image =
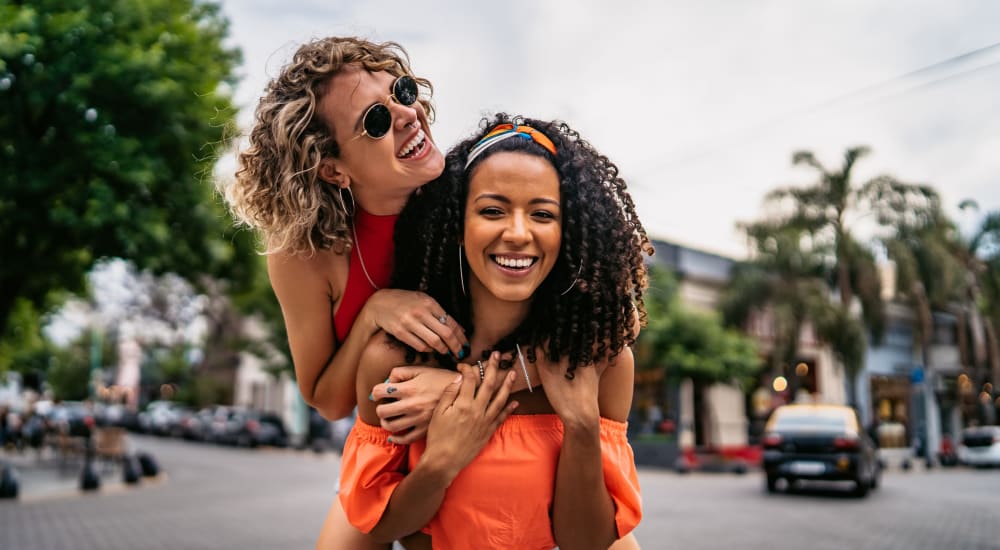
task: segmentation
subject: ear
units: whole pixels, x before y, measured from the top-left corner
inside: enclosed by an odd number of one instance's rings
[[[349,187],[351,182],[350,177],[342,170],[338,164],[338,160],[333,158],[324,158],[320,163],[318,174],[321,180],[341,188]]]

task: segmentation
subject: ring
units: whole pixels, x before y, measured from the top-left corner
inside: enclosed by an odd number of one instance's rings
[[[438,321],[442,324],[447,324],[448,315],[446,314],[442,314],[439,318],[438,316]]]
[[[481,381],[483,381],[485,377],[485,368],[481,360],[476,362],[477,363],[479,370]]]

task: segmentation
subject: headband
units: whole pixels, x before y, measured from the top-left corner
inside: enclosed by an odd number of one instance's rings
[[[539,131],[529,126],[511,124],[507,123],[498,125],[488,133],[471,148],[469,154],[465,167],[467,169],[476,158],[492,145],[512,137],[519,136],[525,139],[530,139],[544,148],[554,156],[557,154],[556,149],[553,143],[549,138]]]

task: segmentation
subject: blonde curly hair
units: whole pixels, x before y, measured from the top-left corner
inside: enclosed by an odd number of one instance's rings
[[[318,173],[321,160],[326,157],[339,157],[340,148],[330,131],[330,126],[317,111],[317,105],[326,92],[329,80],[346,66],[356,64],[371,72],[386,71],[395,76],[411,74],[408,53],[396,42],[375,43],[355,37],[329,37],[311,41],[298,49],[293,58],[268,85],[258,104],[247,149],[239,154],[235,180],[222,190],[238,224],[254,228],[262,233],[266,254],[281,252],[296,255],[313,255],[317,249],[332,249],[338,252],[347,251],[351,243],[348,218],[338,188],[319,179]],[[414,77],[422,90],[419,101],[432,121],[434,112],[430,99],[434,88],[427,79]]]

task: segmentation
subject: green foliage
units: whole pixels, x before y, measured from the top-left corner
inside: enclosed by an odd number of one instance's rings
[[[48,365],[46,371],[46,380],[52,391],[54,400],[82,400],[89,397],[91,372],[89,358],[89,348],[83,340],[65,349],[52,348],[48,357]]]
[[[690,378],[707,383],[737,383],[747,387],[761,365],[754,343],[733,330],[726,330],[716,316],[685,311],[676,297],[677,283],[668,271],[655,267],[650,270],[650,288],[646,296],[648,319],[647,327],[641,332],[637,345],[637,358],[640,369],[666,369],[667,375],[674,379]]]
[[[38,359],[44,357],[48,345],[41,333],[41,318],[31,303],[25,299],[20,299],[15,302],[10,315],[10,320],[0,337],[0,374],[9,370],[13,370],[24,373],[33,370],[43,371],[47,365],[45,361]]]
[[[6,322],[16,297],[27,299],[38,308],[53,289],[82,290],[84,274],[99,257],[124,257],[155,271],[173,271],[192,279],[195,274],[251,278],[228,240],[229,221],[213,193],[210,171],[236,114],[228,93],[235,81],[233,71],[240,58],[239,52],[224,46],[228,24],[215,3],[190,0],[34,0],[30,2],[5,2],[0,8],[0,234],[0,257],[7,259],[0,267],[0,330]]]

